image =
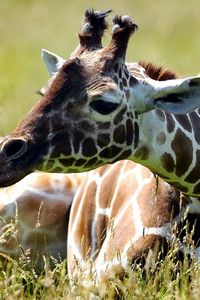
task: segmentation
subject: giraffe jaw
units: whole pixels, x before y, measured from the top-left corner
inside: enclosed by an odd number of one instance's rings
[[[17,170],[17,171],[13,169],[9,172],[5,171],[5,173],[1,172],[0,179],[0,187],[5,187],[10,186],[14,184],[22,179],[29,174],[33,172],[33,170],[25,170],[21,171]]]

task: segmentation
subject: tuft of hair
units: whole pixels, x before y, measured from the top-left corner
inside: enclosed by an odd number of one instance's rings
[[[140,61],[139,64],[140,65],[145,69],[147,75],[151,78],[155,80],[162,81],[173,79],[174,79],[178,78],[177,74],[173,71],[167,70],[169,69],[164,69],[163,67],[154,65],[153,63],[147,63],[143,61]]]
[[[138,28],[138,25],[133,22],[130,16],[126,15],[122,16],[115,15],[113,19],[113,33],[121,32],[122,30],[125,31],[130,34],[134,33]]]
[[[85,11],[84,20],[83,33],[90,34],[95,34],[102,35],[104,31],[108,28],[108,25],[105,19],[107,16],[112,10],[107,10],[109,11],[103,12],[96,11],[93,9],[88,9]]]

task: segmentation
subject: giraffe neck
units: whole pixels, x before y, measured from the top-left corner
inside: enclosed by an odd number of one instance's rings
[[[169,182],[184,193],[195,196],[200,196],[200,185],[198,167],[200,160],[200,148],[198,134],[198,129],[197,120],[200,118],[197,110],[189,114],[176,116],[159,110],[153,110],[153,111],[139,115],[138,118],[138,127],[141,128],[139,135],[138,146],[133,152],[131,159],[144,165],[156,173],[166,181]]]

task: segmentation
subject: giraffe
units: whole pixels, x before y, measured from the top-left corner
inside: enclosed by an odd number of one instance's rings
[[[179,191],[153,174],[150,170],[141,165],[124,159],[111,165],[106,165],[90,172],[79,174],[64,174],[34,173],[29,175],[11,187],[0,190],[0,253],[8,255],[13,258],[23,260],[26,264],[31,258],[31,263],[37,271],[42,270],[44,262],[43,255],[55,258],[60,261],[67,258],[68,275],[71,280],[81,273],[91,276],[90,271],[98,282],[107,282],[108,278],[118,275],[122,275],[133,265],[147,261],[151,258],[164,257],[169,247],[178,241],[178,257],[181,258],[185,253],[195,257],[198,262],[200,258],[199,232],[198,227],[200,220],[200,213],[196,204],[198,200],[191,197],[182,196]],[[195,248],[189,247],[186,241],[187,235],[187,229],[191,236]]]
[[[36,169],[49,172],[81,172],[96,168],[102,165],[124,159],[132,160],[145,166],[178,189],[190,196],[198,196],[200,187],[198,165],[200,158],[200,150],[198,134],[200,89],[200,76],[180,79],[169,77],[169,73],[163,71],[156,68],[134,63],[130,64],[125,64],[125,56],[129,38],[136,31],[137,26],[129,16],[114,17],[111,42],[103,48],[101,39],[107,26],[106,17],[109,12],[103,13],[86,10],[83,28],[79,36],[80,43],[69,59],[65,60],[46,51],[42,51],[43,58],[52,77],[43,97],[32,109],[17,128],[0,141],[0,186],[7,186],[19,180]]]
[[[131,265],[152,258],[156,261],[159,256],[165,256],[170,246],[177,242],[179,246],[177,256],[181,260],[184,254],[195,257],[196,261],[200,262],[200,237],[198,228],[200,220],[199,200],[197,198],[185,196],[172,186],[153,174],[149,169],[131,161],[123,160],[110,165],[105,165],[87,173],[87,176],[82,183],[74,198],[69,220],[67,252],[68,262],[68,271],[71,278],[77,270],[77,263],[82,270],[87,270],[88,266],[88,262],[92,261],[92,271],[96,276],[99,281],[106,281],[110,276],[123,275]],[[191,237],[194,244],[194,248],[188,246],[188,239],[184,242],[188,233],[192,233]]]
[[[23,257],[35,264],[36,268],[42,269],[43,261],[42,257],[46,254],[60,260],[66,258],[67,240],[67,230],[70,211],[73,199],[78,187],[85,176],[84,174],[58,174],[32,173],[11,187],[5,188],[0,190],[0,253],[8,255],[16,259]]]

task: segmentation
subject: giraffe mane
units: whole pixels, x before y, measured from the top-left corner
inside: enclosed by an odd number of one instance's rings
[[[151,78],[155,80],[162,81],[173,79],[174,79],[178,78],[177,74],[173,71],[171,71],[167,69],[165,69],[161,66],[157,66],[152,63],[141,61],[140,60],[139,65],[141,65],[145,70],[147,75]]]

